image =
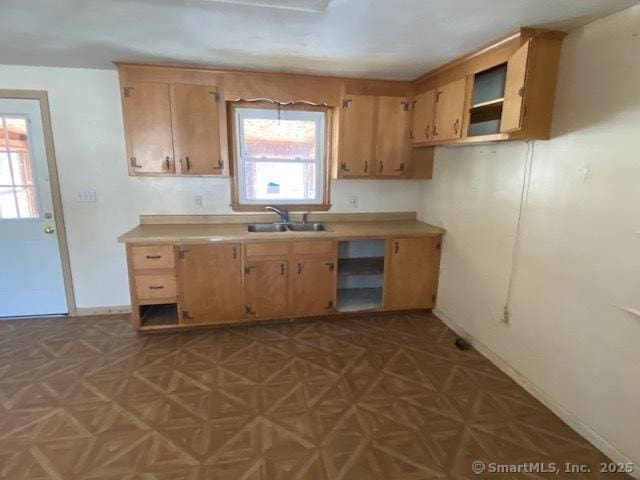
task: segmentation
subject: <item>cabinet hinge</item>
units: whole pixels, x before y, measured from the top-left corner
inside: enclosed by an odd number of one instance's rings
[[[329,309],[333,309],[334,307],[334,302],[332,301],[328,301],[327,306],[326,308]]]
[[[524,87],[520,87],[520,89],[518,91],[518,95],[521,97],[525,96],[524,95]]]
[[[247,275],[251,274],[251,271],[252,267],[250,266],[245,266],[244,269],[244,273]]]
[[[329,271],[334,271],[335,269],[335,263],[331,262],[328,262],[324,264],[329,268]]]
[[[400,172],[404,171],[405,167],[405,164],[404,163],[400,163],[397,169],[394,169],[398,172]]]
[[[251,314],[251,315],[255,314],[255,311],[253,311],[251,305],[245,305],[245,313],[247,314]]]
[[[136,157],[131,157],[130,160],[130,164],[132,168],[141,168],[142,166],[137,164],[137,160]]]
[[[189,250],[187,249],[179,249],[178,251],[178,255],[179,259],[184,259]]]
[[[218,163],[218,167],[219,169],[223,169],[224,167],[224,162],[221,160],[219,160]]]
[[[403,106],[404,111],[409,111],[410,109],[411,102],[407,101],[402,101],[401,103]]]
[[[437,250],[441,249],[441,242],[438,242],[436,246],[436,249],[439,249]]]
[[[349,99],[344,99],[342,102],[342,107],[344,108],[348,108],[351,101],[353,100]]]
[[[126,99],[127,98],[131,97],[132,93],[132,92],[135,88],[136,87],[126,86],[128,87],[123,87],[123,95]]]
[[[220,95],[219,91],[215,90],[215,91],[208,92],[213,96],[215,102],[219,102],[220,100]]]
[[[439,103],[439,100],[442,93],[442,91],[438,91],[440,92],[437,92],[436,97],[436,103]]]
[[[432,297],[432,301],[435,302],[436,300],[436,294],[433,294]]]
[[[415,110],[415,105],[416,107],[417,102],[418,101],[414,100],[411,103],[411,110]]]

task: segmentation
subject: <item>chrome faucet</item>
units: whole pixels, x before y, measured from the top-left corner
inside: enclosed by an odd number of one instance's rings
[[[272,206],[267,206],[266,205],[265,210],[269,210],[274,212],[279,215],[281,219],[281,223],[289,223],[289,212],[280,209]]]

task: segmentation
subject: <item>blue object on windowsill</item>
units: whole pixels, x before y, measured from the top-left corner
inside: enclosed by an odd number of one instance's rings
[[[280,185],[276,183],[272,182],[269,182],[267,186],[267,193],[276,194],[280,193]]]

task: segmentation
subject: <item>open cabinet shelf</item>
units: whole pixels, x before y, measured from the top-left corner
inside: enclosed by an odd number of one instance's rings
[[[338,268],[338,274],[341,276],[356,275],[380,275],[383,273],[384,265],[384,257],[363,257],[361,258],[343,258],[339,259]]]
[[[142,329],[152,327],[163,326],[178,325],[179,321],[178,308],[176,303],[168,303],[166,304],[140,305],[140,325]]]
[[[336,309],[340,311],[351,312],[381,308],[382,304],[385,253],[386,247],[386,241],[382,239],[340,241],[338,247],[339,252],[338,267],[338,285]]]
[[[337,296],[337,311],[350,312],[375,309],[380,308],[382,304],[382,287],[374,287],[372,288],[352,288],[338,289]]]

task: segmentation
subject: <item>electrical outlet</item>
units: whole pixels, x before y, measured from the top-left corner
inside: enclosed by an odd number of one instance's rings
[[[348,196],[347,199],[347,203],[350,209],[358,209],[359,203],[359,197],[357,196]]]
[[[77,200],[78,202],[87,203],[95,203],[96,201],[96,193],[95,189],[84,189],[77,192]]]
[[[195,208],[198,209],[203,209],[204,205],[203,196],[201,195],[194,195],[193,198],[193,203]]]

